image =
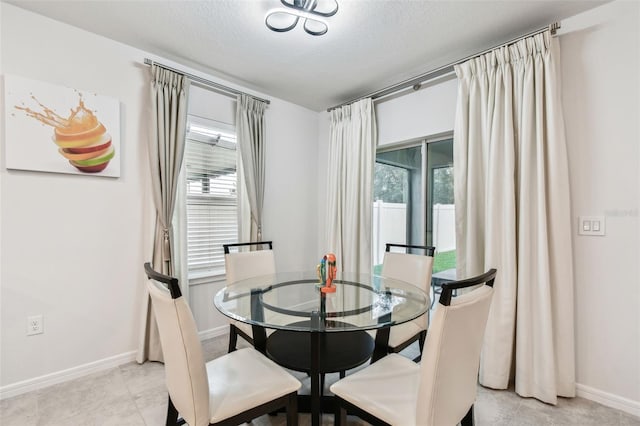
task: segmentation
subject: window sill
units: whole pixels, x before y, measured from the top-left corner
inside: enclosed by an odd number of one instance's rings
[[[190,273],[188,277],[189,286],[194,286],[198,285],[209,284],[219,282],[224,282],[226,277],[224,270],[219,270],[215,270],[201,271]]]

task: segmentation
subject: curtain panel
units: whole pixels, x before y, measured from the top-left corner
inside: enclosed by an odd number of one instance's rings
[[[336,254],[337,268],[343,271],[371,273],[372,264],[372,244],[371,239],[373,199],[373,174],[377,141],[377,131],[374,106],[371,98],[367,98],[349,105],[334,109],[330,114],[330,135],[328,161],[326,210],[327,226],[327,250]]]
[[[149,129],[148,151],[149,157],[153,199],[156,211],[156,221],[152,260],[154,269],[168,275],[177,274],[173,260],[174,237],[172,223],[179,177],[184,151],[186,131],[188,78],[152,64],[151,71]],[[157,328],[149,295],[146,292],[143,304],[143,316],[137,361],[142,363],[146,360],[159,361],[163,360]]]
[[[237,140],[240,153],[238,165],[238,184],[240,188],[238,200],[240,215],[240,239],[245,242],[262,240],[262,217],[264,196],[265,178],[265,117],[266,103],[244,94],[240,94],[237,99],[236,116],[236,124]],[[248,209],[241,206],[248,200]]]
[[[458,277],[472,276],[495,266],[498,271],[490,316],[487,327],[480,370],[480,383],[490,388],[505,389],[514,372],[516,391],[520,396],[533,397],[551,404],[557,404],[557,396],[575,397],[574,314],[569,176],[564,126],[560,95],[559,52],[558,40],[545,32],[477,57],[455,67],[458,78],[458,99],[454,138],[455,189]]]

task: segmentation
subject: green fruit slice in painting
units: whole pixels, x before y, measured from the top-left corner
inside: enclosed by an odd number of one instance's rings
[[[83,160],[78,160],[76,161],[70,160],[70,163],[79,170],[86,173],[95,173],[104,170],[112,158],[113,158],[116,153],[112,145],[109,150],[104,154],[94,158]]]

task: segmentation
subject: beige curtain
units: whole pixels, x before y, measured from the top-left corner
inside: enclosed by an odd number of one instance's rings
[[[465,277],[496,267],[498,271],[490,316],[487,326],[480,371],[480,384],[502,390],[508,386],[511,370],[515,372],[516,393],[556,405],[557,396],[575,396],[573,289],[570,198],[565,135],[560,95],[559,41],[545,32],[475,58],[455,67],[459,79],[457,112],[454,137],[455,191],[457,239],[458,276]]]
[[[156,222],[152,264],[157,271],[171,275],[176,273],[172,259],[173,234],[172,223],[179,177],[184,152],[186,129],[188,80],[183,75],[152,65],[151,70],[150,103],[148,152],[149,156],[153,198],[156,209]],[[146,360],[159,361],[163,360],[156,324],[149,295],[145,293],[141,338],[136,361],[142,362]]]
[[[334,109],[330,114],[330,137],[328,158],[326,215],[327,219],[327,235],[326,250],[335,253],[337,261],[337,268],[342,271],[370,273],[372,266],[372,246],[371,239],[373,199],[373,173],[377,140],[377,131],[374,106],[371,98],[367,98],[349,105]]]
[[[240,209],[243,215],[241,222],[241,240],[262,241],[262,214],[264,197],[265,177],[265,111],[267,104],[248,95],[240,94],[237,99],[236,116],[236,124],[237,140],[240,153],[238,180],[242,190],[239,195],[245,196],[248,201],[249,209]],[[239,197],[239,203],[242,203],[242,197]]]

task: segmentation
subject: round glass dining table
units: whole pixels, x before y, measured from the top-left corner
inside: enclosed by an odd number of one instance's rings
[[[425,314],[429,307],[429,297],[425,292],[409,283],[376,275],[345,273],[339,273],[333,284],[333,292],[323,292],[315,271],[304,272],[280,272],[276,274],[260,276],[236,282],[220,290],[216,295],[214,301],[216,308],[225,315],[235,320],[252,325],[254,346],[276,362],[288,368],[308,372],[311,379],[311,392],[308,409],[312,415],[312,425],[319,425],[321,411],[331,405],[330,397],[322,397],[321,380],[325,373],[350,369],[370,359],[374,362],[386,354],[390,326],[406,322]],[[375,341],[365,330],[377,330]],[[300,404],[300,411],[306,411],[306,402]],[[268,337],[265,329],[276,329]]]

